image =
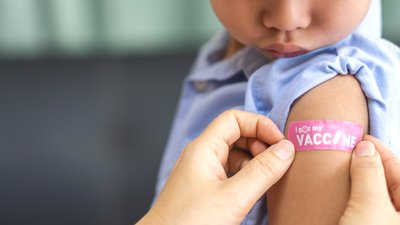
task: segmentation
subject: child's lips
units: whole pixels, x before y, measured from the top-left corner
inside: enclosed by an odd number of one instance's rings
[[[266,52],[266,53],[274,58],[294,57],[297,56],[305,54],[309,52],[309,50],[300,47],[292,44],[273,44],[263,50]]]

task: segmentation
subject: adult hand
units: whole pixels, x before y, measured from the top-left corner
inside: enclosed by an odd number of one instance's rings
[[[400,161],[394,156],[392,152],[377,139],[371,136],[366,136],[363,141],[357,145],[353,154],[350,173],[352,185],[350,199],[346,210],[340,221],[339,225],[373,225],[377,224],[394,225],[400,225]]]
[[[259,115],[235,110],[231,110],[221,114],[209,125],[201,135],[192,142],[188,144],[178,160],[167,182],[158,199],[148,213],[138,224],[172,224],[176,225],[183,224],[240,224],[257,200],[275,183],[282,177],[292,163],[294,156],[294,148],[290,141],[283,140],[284,136],[270,119]],[[232,150],[241,146],[247,146],[256,156],[250,160],[246,154]],[[231,177],[226,176],[229,171],[238,172]]]

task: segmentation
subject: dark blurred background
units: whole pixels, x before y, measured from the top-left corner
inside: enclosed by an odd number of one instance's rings
[[[166,0],[0,0],[0,224],[38,224],[84,225],[133,224],[146,212],[152,200],[157,172],[172,121],[180,91],[182,80],[189,70],[198,48],[220,27],[206,1]],[[395,43],[400,44],[399,14],[400,0],[383,0],[384,36]]]

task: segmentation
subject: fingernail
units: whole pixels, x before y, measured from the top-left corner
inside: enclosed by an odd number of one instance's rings
[[[241,169],[245,167],[249,162],[249,160],[243,160],[240,166]]]
[[[271,147],[273,152],[282,160],[286,161],[293,157],[294,152],[294,148],[292,143],[286,140],[283,140],[278,143],[274,145]]]
[[[357,145],[355,149],[356,155],[361,157],[374,156],[375,154],[375,148],[373,144],[371,142],[367,141],[363,141],[358,144]]]

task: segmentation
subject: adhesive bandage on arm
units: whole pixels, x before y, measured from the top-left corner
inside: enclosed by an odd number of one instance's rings
[[[296,151],[323,150],[336,150],[348,152],[352,152],[356,145],[361,141],[363,134],[363,129],[361,125],[352,122],[329,120],[312,120],[308,121],[294,121],[289,124],[288,133],[288,138],[294,145]]]

